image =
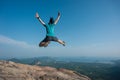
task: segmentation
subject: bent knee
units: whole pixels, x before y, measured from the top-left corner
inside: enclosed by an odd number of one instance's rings
[[[39,47],[43,47],[45,44],[46,43],[42,42],[39,44]]]

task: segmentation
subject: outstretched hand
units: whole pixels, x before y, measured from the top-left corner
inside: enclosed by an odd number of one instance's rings
[[[39,18],[39,15],[37,11],[36,14],[36,18]]]

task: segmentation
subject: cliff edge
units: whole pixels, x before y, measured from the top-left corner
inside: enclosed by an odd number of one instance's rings
[[[32,65],[34,66],[31,65],[28,65],[24,64],[16,63],[9,61],[0,61],[0,80],[92,80],[86,76],[79,74],[76,72],[70,70],[64,69],[58,69],[50,67],[46,67],[48,66],[45,67]]]

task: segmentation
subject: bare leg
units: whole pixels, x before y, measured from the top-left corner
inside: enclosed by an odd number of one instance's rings
[[[65,46],[65,42],[61,40],[56,41],[58,42],[64,46]]]

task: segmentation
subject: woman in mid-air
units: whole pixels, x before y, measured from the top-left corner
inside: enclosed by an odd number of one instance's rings
[[[49,24],[45,24],[41,18],[40,17],[38,13],[36,13],[36,17],[40,22],[46,29],[46,38],[45,36],[44,40],[42,40],[39,44],[40,47],[47,47],[50,42],[50,41],[54,41],[59,43],[63,45],[64,46],[65,46],[65,42],[61,40],[56,37],[54,31],[54,27],[57,23],[60,17],[60,12],[58,12],[58,15],[56,20],[55,21],[53,17],[50,18],[50,19],[48,23]]]

